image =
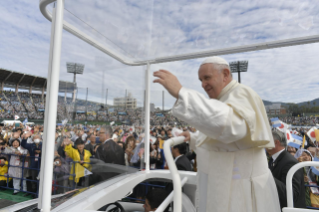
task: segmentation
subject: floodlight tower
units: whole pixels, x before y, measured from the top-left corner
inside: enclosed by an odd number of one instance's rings
[[[74,75],[74,79],[73,81],[75,85],[76,81],[76,74],[83,74],[85,65],[83,64],[67,62],[66,64],[67,68],[67,72],[69,73],[73,73]],[[75,100],[75,96],[76,88],[75,87],[73,93],[72,97],[74,103]]]
[[[233,61],[235,62],[230,62],[229,65],[232,73],[238,73],[238,80],[239,84],[241,82],[240,73],[241,72],[247,72],[248,68],[248,61]]]

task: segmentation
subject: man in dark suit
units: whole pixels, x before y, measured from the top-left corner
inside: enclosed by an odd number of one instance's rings
[[[187,146],[186,142],[182,143],[173,147],[172,150],[173,157],[175,158],[175,162],[178,170],[191,171],[193,171],[192,166],[190,161],[185,154],[186,154]]]
[[[105,162],[106,163],[110,163],[114,164],[125,165],[124,155],[124,151],[123,148],[118,145],[115,141],[111,139],[112,133],[112,128],[109,126],[105,126],[105,125],[100,128],[99,135],[99,136],[101,143],[101,145],[97,148],[96,153],[96,158],[101,160]]]
[[[103,125],[100,129],[99,134],[99,138],[101,142],[101,144],[97,149],[95,154],[95,158],[100,160],[97,164],[93,164],[92,167],[93,176],[90,176],[90,185],[93,184],[109,179],[118,175],[122,173],[114,172],[113,168],[109,168],[108,164],[107,166],[105,163],[110,164],[116,164],[125,166],[124,153],[124,151],[122,147],[121,147],[114,141],[111,138],[113,132],[111,127],[109,126]],[[103,161],[102,163],[100,162]]]
[[[272,133],[274,138],[275,146],[273,149],[267,149],[268,153],[271,157],[269,161],[269,168],[271,171],[275,180],[276,185],[280,202],[281,208],[287,207],[286,181],[287,174],[291,167],[298,163],[297,159],[294,158],[290,153],[285,150],[287,145],[285,136],[282,132],[274,131]],[[303,173],[303,169],[299,169],[294,175],[292,180],[293,186],[293,199],[295,208],[306,208],[305,197],[305,190]]]
[[[90,134],[92,135],[88,136],[88,140],[90,140],[90,143],[86,144],[85,147],[86,150],[90,151],[91,154],[94,158],[95,156],[95,152],[94,150],[96,146],[96,136],[94,134]]]

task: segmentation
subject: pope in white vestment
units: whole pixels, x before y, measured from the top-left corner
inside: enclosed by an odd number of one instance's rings
[[[177,100],[172,110],[174,116],[186,122],[200,131],[188,136],[190,141],[190,148],[196,151],[198,168],[197,181],[196,207],[199,212],[274,212],[280,211],[279,200],[275,183],[268,166],[265,149],[274,147],[274,143],[266,112],[262,100],[252,89],[233,80],[230,72],[228,63],[220,57],[210,57],[203,62],[199,70],[199,78],[202,82],[202,85],[210,99],[198,92],[181,86],[177,78],[168,71],[162,70],[155,72],[154,76],[159,77],[154,81],[163,85]],[[182,134],[187,137],[187,133]]]

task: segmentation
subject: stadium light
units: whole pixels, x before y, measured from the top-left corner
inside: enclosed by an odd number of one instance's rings
[[[241,72],[247,72],[248,68],[248,61],[234,61],[229,63],[230,69],[232,73],[238,73],[238,80],[239,84],[241,82],[240,73]]]
[[[83,64],[75,63],[67,62],[66,64],[67,68],[67,72],[69,73],[73,73],[75,77],[76,74],[83,74],[85,65]]]
[[[83,74],[85,65],[83,64],[67,62],[66,64],[67,68],[67,73],[72,73],[74,74],[74,78],[73,82],[76,83],[76,74]],[[75,96],[76,88],[74,88],[73,97],[73,103],[75,100]]]

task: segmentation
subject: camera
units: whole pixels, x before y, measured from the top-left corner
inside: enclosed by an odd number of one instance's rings
[[[58,165],[59,163],[59,161],[55,161],[54,164],[54,165]]]

